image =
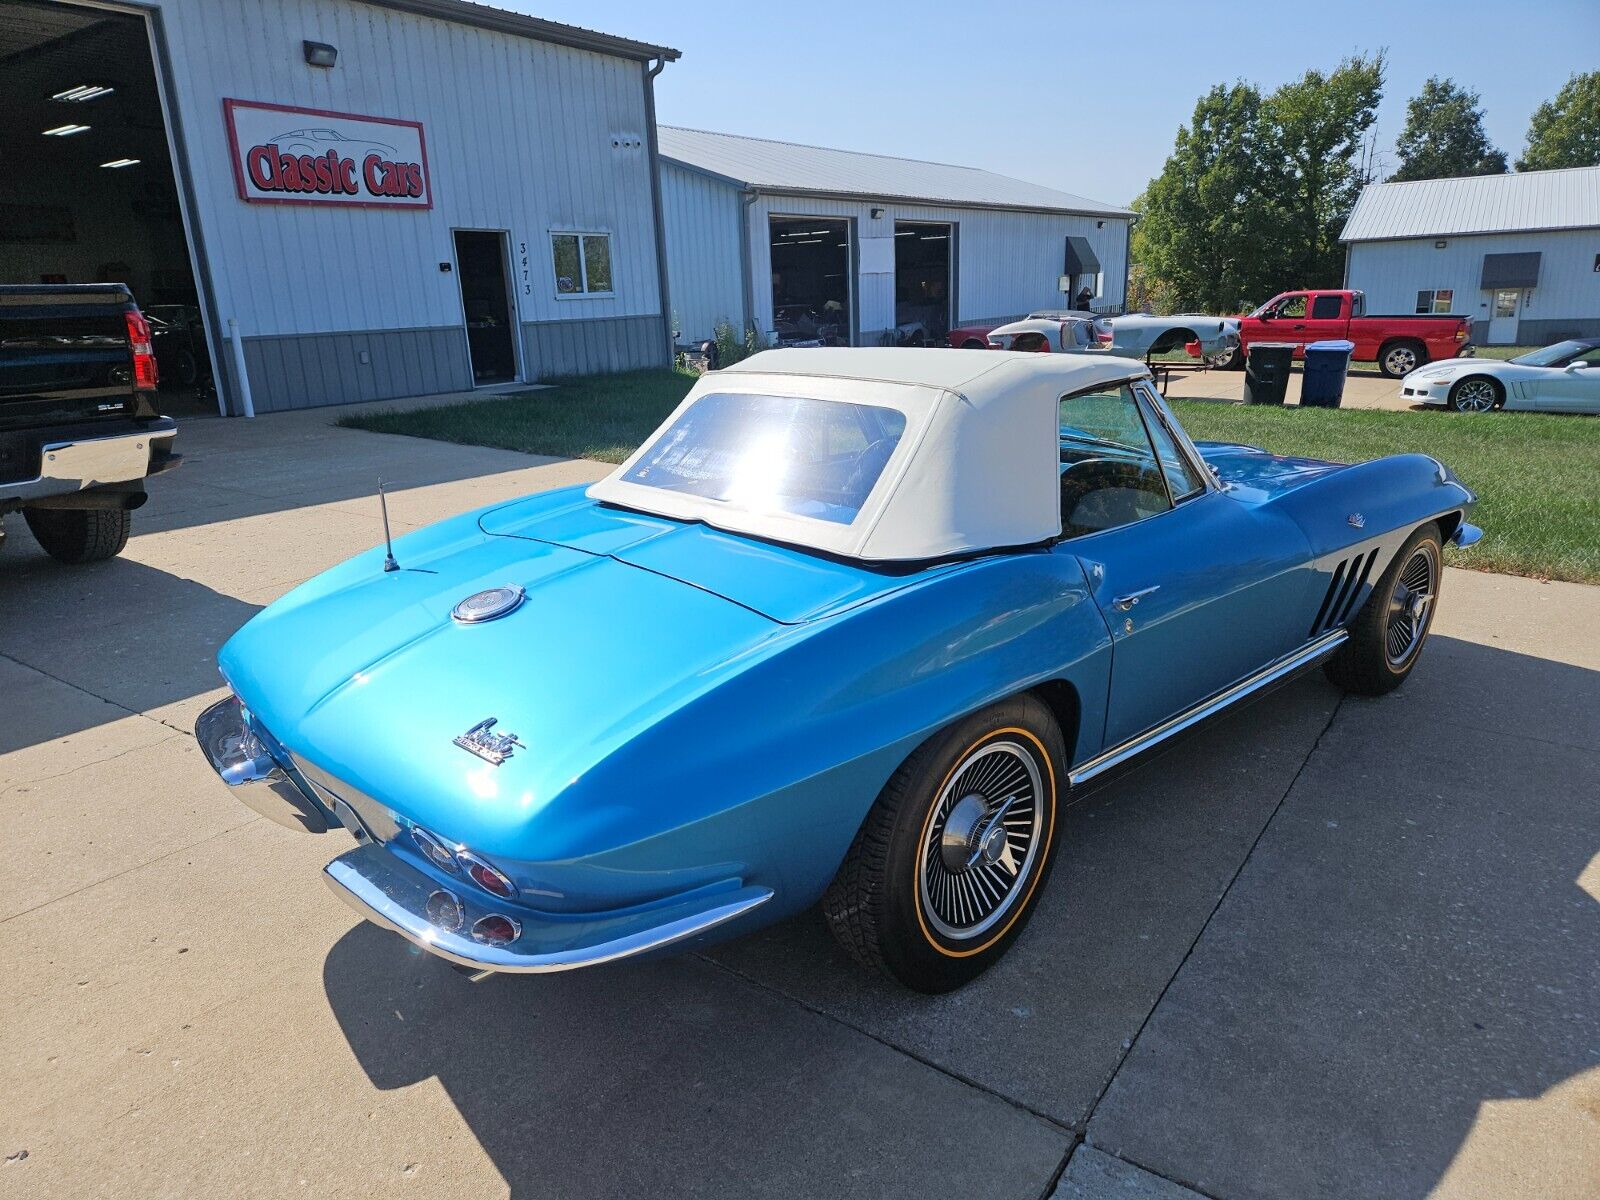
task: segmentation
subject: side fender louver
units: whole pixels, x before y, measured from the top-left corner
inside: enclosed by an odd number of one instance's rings
[[[1374,566],[1379,550],[1375,548],[1369,553],[1341,561],[1336,568],[1321,606],[1309,632],[1309,636],[1315,636],[1346,624],[1353,614]]]

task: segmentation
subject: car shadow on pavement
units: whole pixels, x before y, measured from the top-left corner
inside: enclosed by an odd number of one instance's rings
[[[10,696],[20,717],[0,721],[0,754],[54,740],[140,712],[148,714],[193,699],[222,686],[215,659],[222,642],[262,607],[216,591],[200,582],[124,558],[69,568],[38,555],[0,558],[0,655],[17,665],[6,671],[7,684],[24,690]]]
[[[1600,712],[1600,672],[1439,636],[1405,690],[1379,700],[1343,700],[1316,677],[1215,725],[1070,811],[1057,872],[1037,919],[998,969],[952,997],[914,996],[858,969],[833,945],[814,912],[715,950],[713,958],[692,957],[474,985],[375,927],[357,926],[330,951],[323,974],[329,1003],[374,1086],[388,1090],[436,1076],[516,1194],[946,1194],[968,1184],[955,1165],[913,1147],[970,1102],[994,1097],[1086,1131],[1089,1142],[1218,1196],[1425,1196],[1445,1178],[1487,1169],[1476,1194],[1503,1194],[1493,1172],[1599,1171],[1592,1135],[1600,1055],[1600,789],[1593,735]],[[961,1158],[986,1172],[1005,1171],[1015,1147],[967,1124]],[[973,1194],[1011,1194],[986,1173]],[[1563,1157],[1549,1130],[1571,1131]],[[1541,1194],[1567,1194],[1554,1174]]]
[[[476,985],[392,935],[363,923],[334,945],[323,968],[327,997],[353,1053],[375,1088],[388,1091],[436,1078],[516,1198],[689,1196],[1037,1197],[1071,1148],[1071,1135],[691,957],[599,967],[571,974],[495,978]],[[403,1144],[439,1145],[441,1130],[397,1133]]]

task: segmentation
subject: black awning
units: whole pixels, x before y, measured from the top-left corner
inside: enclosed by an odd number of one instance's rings
[[[1065,263],[1063,273],[1070,276],[1098,274],[1101,270],[1101,265],[1087,238],[1067,235],[1065,249]]]
[[[1542,252],[1520,252],[1516,253],[1486,254],[1484,258],[1480,288],[1485,289],[1533,287],[1537,285]]]

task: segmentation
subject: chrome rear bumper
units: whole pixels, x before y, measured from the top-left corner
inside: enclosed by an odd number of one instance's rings
[[[283,764],[288,756],[276,754],[248,722],[239,699],[232,695],[202,711],[195,724],[195,737],[211,766],[242,802],[266,818],[295,831],[320,833],[345,822],[316,796],[314,789],[297,778],[298,773]]]
[[[163,417],[151,422],[148,427],[134,432],[68,441],[48,442],[41,447],[40,475],[34,479],[4,486],[7,497],[26,500],[73,493],[94,487],[143,479],[150,473],[155,462],[168,456],[177,431],[176,423],[171,418]]]
[[[727,888],[628,913],[554,917],[534,923],[518,906],[492,906],[470,888],[449,894],[458,902],[461,921],[458,930],[441,929],[426,916],[428,898],[443,888],[378,844],[366,844],[335,859],[323,869],[329,887],[365,919],[397,933],[424,950],[461,967],[476,979],[492,973],[547,973],[585,967],[645,953],[692,938],[754,910],[773,896],[771,889],[731,881]],[[476,941],[466,932],[482,917],[510,912],[519,922],[519,936],[509,944],[496,946]]]
[[[1452,534],[1449,540],[1453,545],[1462,548],[1470,547],[1479,541],[1483,535],[1481,528],[1463,521]]]

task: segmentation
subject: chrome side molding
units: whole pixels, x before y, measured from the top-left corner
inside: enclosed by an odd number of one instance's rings
[[[1070,786],[1078,786],[1129,760],[1238,702],[1292,676],[1329,656],[1349,638],[1346,629],[1338,628],[1315,639],[1299,650],[1276,661],[1260,671],[1239,681],[1208,699],[1154,727],[1081,763],[1069,771]]]

